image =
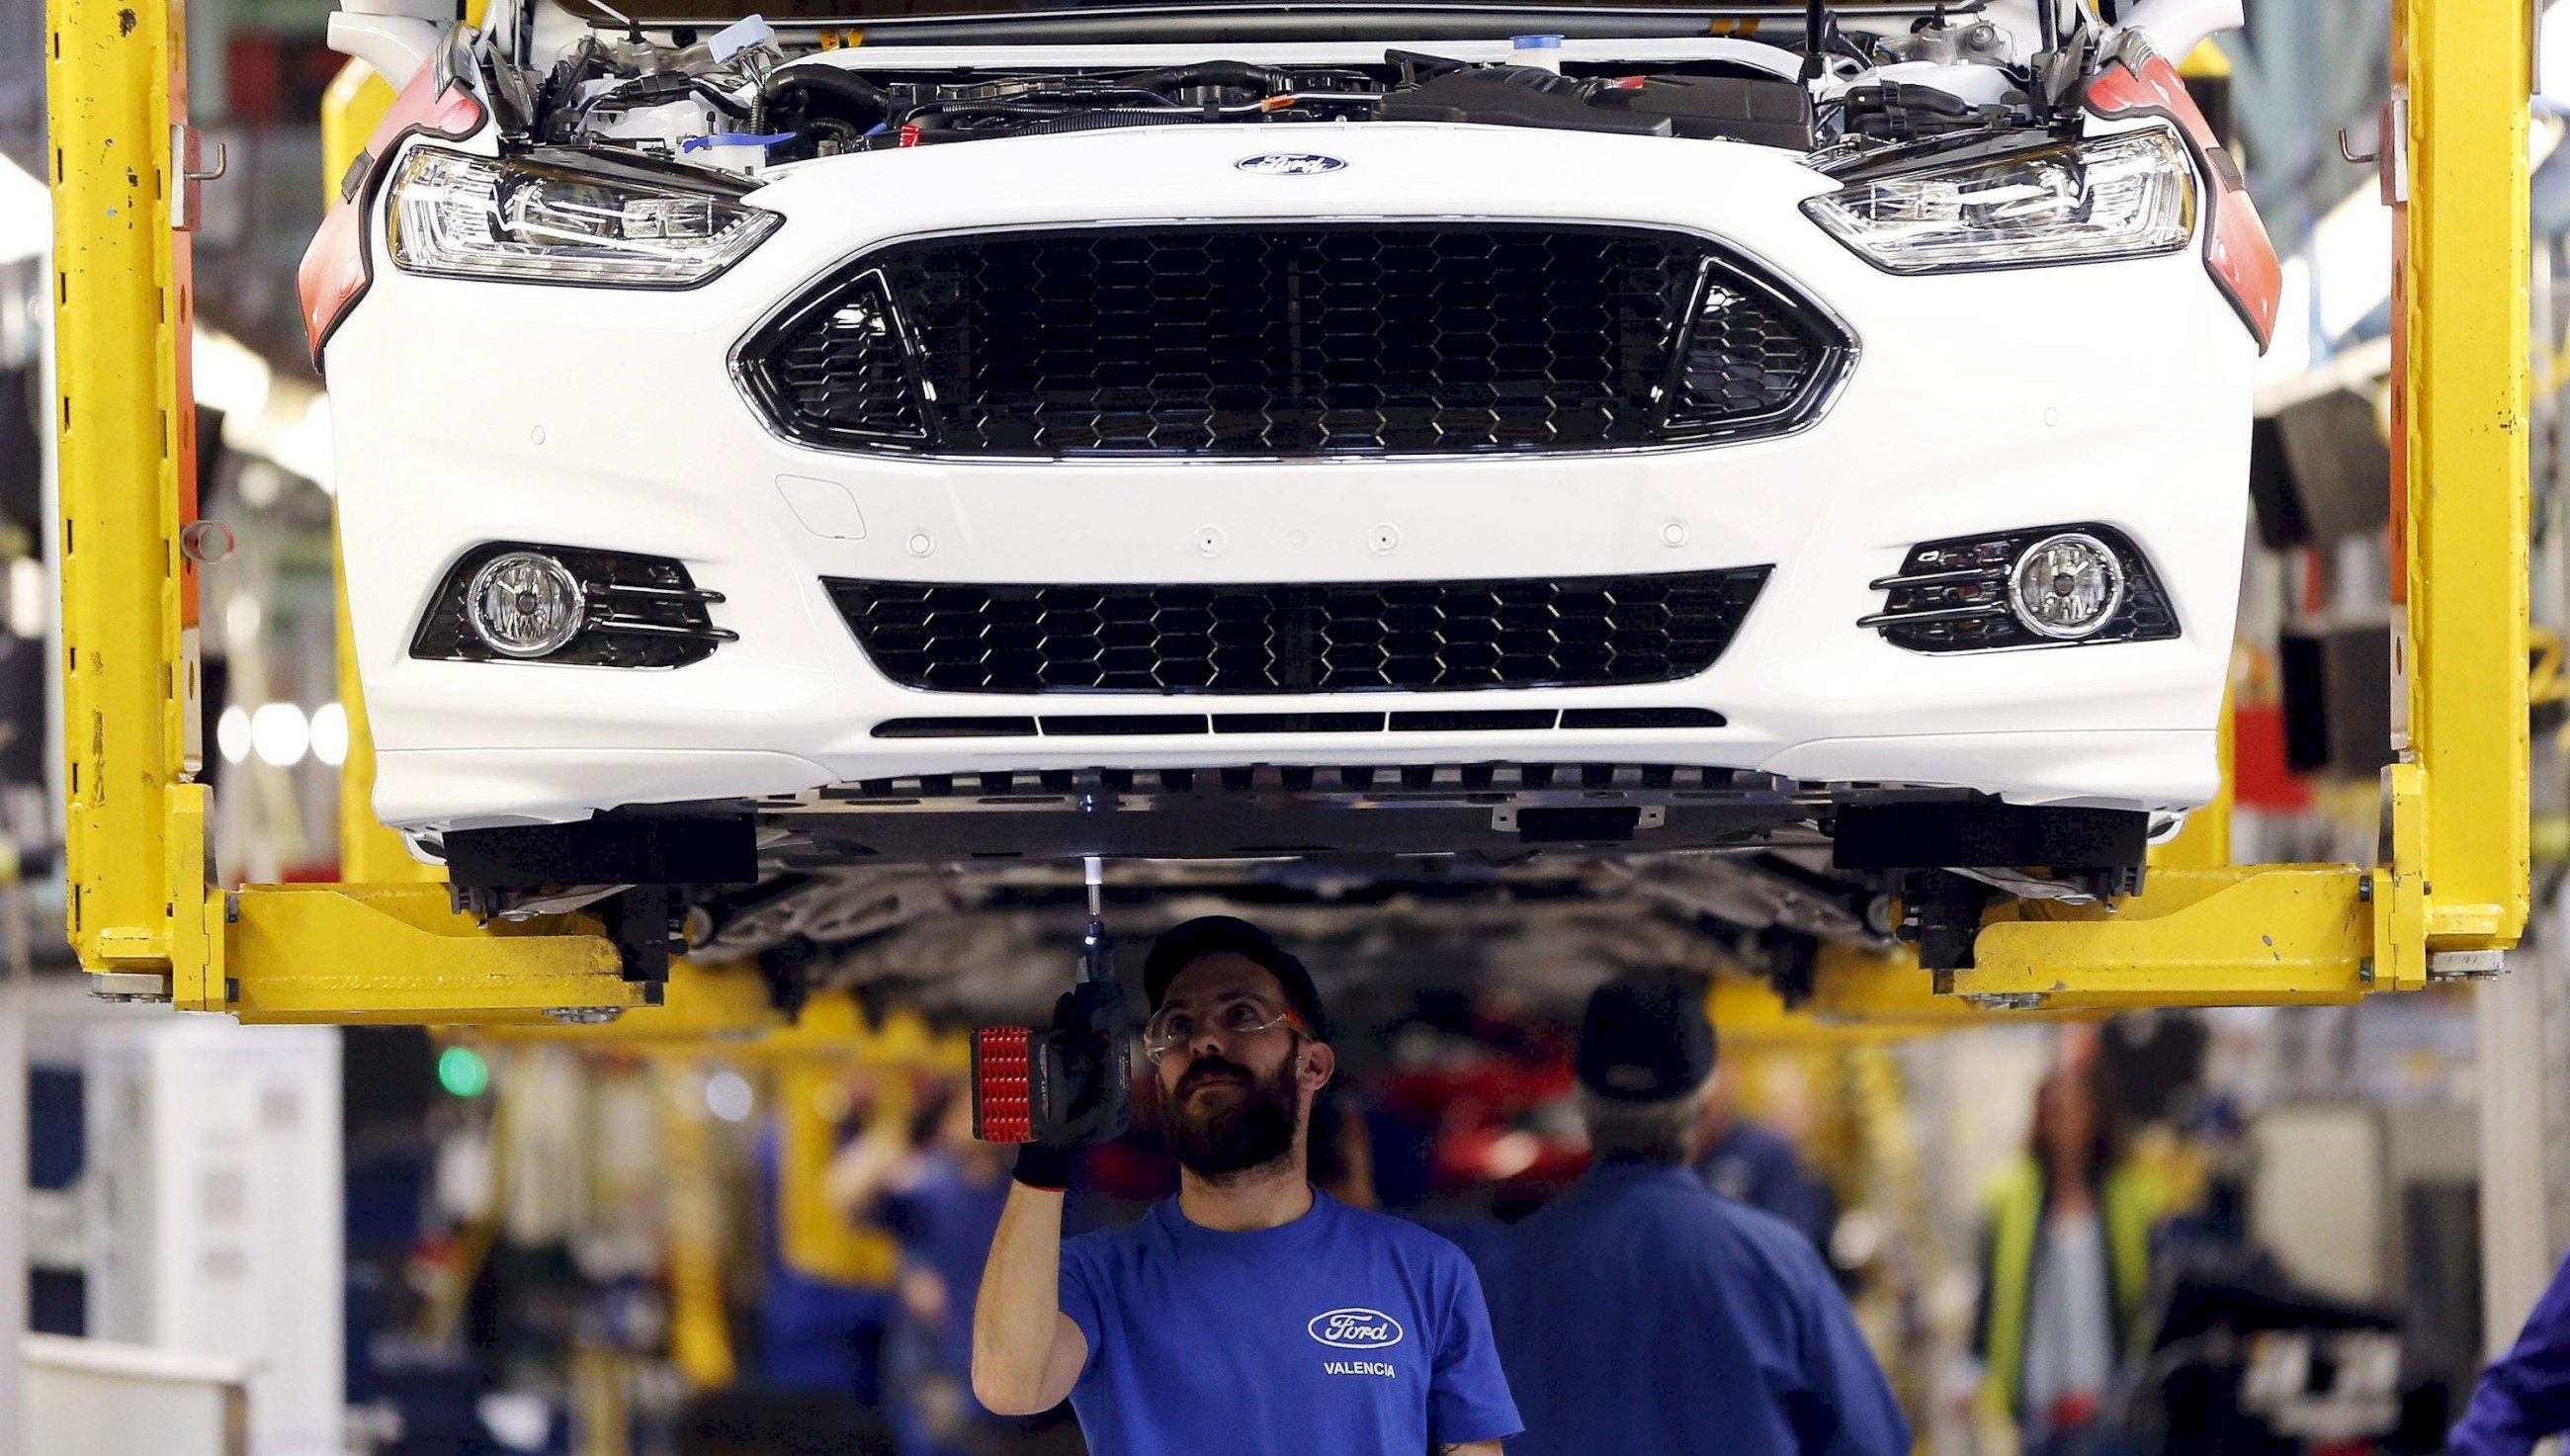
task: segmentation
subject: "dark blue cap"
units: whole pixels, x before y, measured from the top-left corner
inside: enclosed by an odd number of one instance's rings
[[[1574,1067],[1580,1083],[1594,1094],[1612,1101],[1642,1103],[1670,1100],[1692,1092],[1710,1077],[1716,1062],[1715,1033],[1706,1013],[1706,982],[1672,973],[1650,973],[1611,981],[1594,992],[1585,1011]]]

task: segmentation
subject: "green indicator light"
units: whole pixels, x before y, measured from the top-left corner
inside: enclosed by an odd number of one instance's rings
[[[445,1091],[456,1097],[468,1099],[480,1096],[489,1087],[490,1073],[485,1059],[473,1049],[459,1045],[446,1047],[441,1053],[437,1065],[438,1080]]]

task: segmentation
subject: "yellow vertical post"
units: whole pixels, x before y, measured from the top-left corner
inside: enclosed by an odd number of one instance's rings
[[[336,535],[334,526],[335,659],[337,692],[349,728],[349,740],[339,775],[338,827],[340,879],[351,882],[394,883],[442,880],[442,871],[411,856],[400,837],[377,818],[371,805],[375,771],[375,747],[356,664],[344,580],[344,562],[335,548]]]
[[[889,1289],[898,1275],[900,1255],[897,1241],[882,1226],[847,1219],[831,1204],[825,1192],[829,1167],[839,1151],[838,1134],[849,1107],[847,1062],[797,1059],[782,1066],[776,1076],[775,1092],[778,1127],[776,1213],[781,1258],[786,1266],[806,1276],[844,1285]],[[887,1121],[908,1116],[907,1086],[898,1079],[884,1077],[878,1081],[872,1118]]]
[[[2217,751],[2220,767],[2220,783],[2215,798],[2190,814],[2178,833],[2150,851],[2150,865],[2155,868],[2215,869],[2231,864],[2232,821],[2236,804],[2236,692],[2226,690],[2217,730]]]
[[[665,1217],[669,1298],[669,1344],[671,1360],[692,1387],[700,1390],[727,1387],[737,1374],[723,1290],[722,1202],[710,1119],[684,1060],[666,1055],[653,1058],[655,1096],[667,1176]]]
[[[2401,251],[2394,303],[2400,415],[2394,426],[2401,467],[2394,489],[2405,539],[2405,703],[2408,752],[2387,772],[2395,845],[2394,884],[2413,871],[2423,924],[2410,932],[2393,916],[2394,954],[2414,964],[2425,952],[2506,947],[2519,937],[2528,909],[2528,795],[2529,213],[2527,123],[2531,83],[2531,9],[2520,0],[2401,0],[2395,11],[2394,82],[2405,89],[2408,198],[2401,206]],[[2396,856],[2405,828],[2417,860],[2404,866]],[[2404,804],[2417,823],[2397,822]]]
[[[335,672],[338,699],[348,723],[349,738],[339,777],[338,827],[340,878],[358,882],[405,882],[441,879],[437,869],[412,858],[396,835],[375,818],[371,806],[376,750],[355,661],[344,580],[344,560],[337,550],[334,524]],[[320,120],[323,157],[320,180],[326,204],[337,201],[338,185],[395,98],[393,88],[361,61],[349,60],[322,95]]]
[[[60,440],[69,931],[83,964],[93,970],[170,970],[204,981],[210,963],[204,787],[188,781],[195,672],[195,570],[178,548],[194,500],[194,413],[186,366],[193,313],[186,235],[174,233],[173,123],[185,123],[183,10],[177,4],[146,0],[123,6],[49,0],[46,45],[55,233],[56,426]]]

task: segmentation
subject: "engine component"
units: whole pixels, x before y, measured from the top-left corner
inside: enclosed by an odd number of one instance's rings
[[[1942,90],[1913,83],[1888,82],[1851,88],[1842,98],[1842,126],[1845,133],[1895,143],[1928,139],[2004,125],[2011,113],[2004,106],[1977,106]]]
[[[827,65],[807,65],[782,68],[769,74],[760,87],[761,114],[770,130],[808,130],[817,116],[849,124],[858,131],[887,122],[899,105],[889,93],[855,72]]]
[[[1697,139],[1722,139],[1807,152],[1815,142],[1814,108],[1809,90],[1798,83],[1770,77],[1624,77],[1598,96],[1599,106],[1619,106],[1634,115],[1668,117],[1676,136]]]
[[[1720,138],[1805,151],[1813,144],[1813,108],[1809,90],[1799,83],[1772,77],[1688,76],[1573,79],[1540,67],[1498,65],[1447,69],[1388,94],[1374,106],[1377,119],[1513,126],[1644,136]]]
[[[1590,85],[1537,67],[1483,66],[1446,71],[1400,89],[1377,102],[1374,114],[1379,120],[1513,126],[1645,136],[1672,136],[1674,126],[1668,119],[1595,106]]]

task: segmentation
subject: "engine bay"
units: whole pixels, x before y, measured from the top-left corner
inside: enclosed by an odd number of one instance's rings
[[[1638,53],[1703,52],[1664,59],[1599,59],[1594,45],[1565,52],[1557,36],[1522,36],[1496,61],[1491,43],[1447,47],[1474,57],[1387,47],[1376,60],[1322,64],[1218,58],[1148,68],[903,65],[903,46],[847,46],[832,32],[784,34],[755,16],[707,34],[685,27],[586,21],[551,47],[503,43],[491,62],[513,138],[528,145],[612,151],[748,175],[825,157],[971,141],[1153,126],[1393,122],[1489,125],[1727,142],[1833,156],[2062,127],[2076,112],[2076,84],[2104,30],[2084,24],[2028,56],[2010,31],[1967,4],[1913,17],[1825,15],[1797,35],[1634,47]]]

